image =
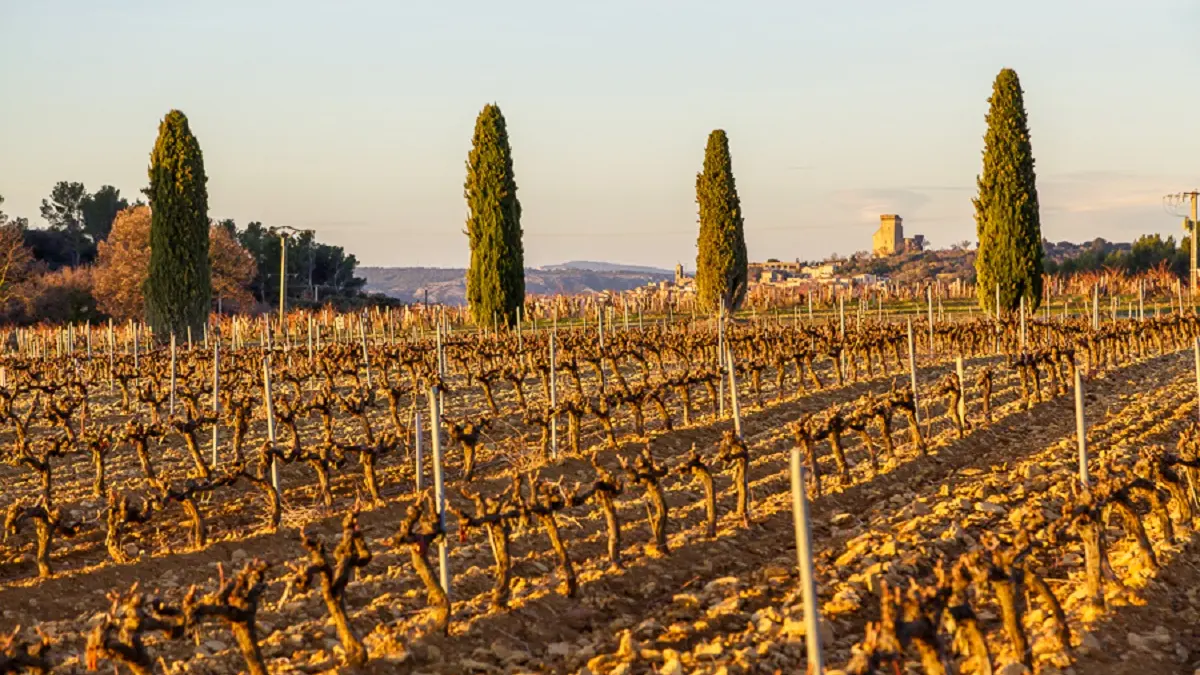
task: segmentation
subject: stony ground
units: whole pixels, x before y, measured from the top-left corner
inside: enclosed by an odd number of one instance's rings
[[[559,518],[581,585],[577,599],[558,595],[553,555],[542,532],[533,528],[513,535],[514,581],[511,609],[498,613],[487,609],[491,556],[484,536],[450,537],[453,612],[449,636],[430,633],[423,591],[405,553],[386,546],[412,497],[411,468],[398,457],[387,463],[381,477],[387,504],[365,510],[360,521],[375,557],[347,590],[351,620],[373,656],[364,673],[754,673],[799,672],[804,656],[787,468],[793,443],[787,423],[892,385],[888,376],[759,405],[745,405],[743,428],[752,456],[753,525],[747,530],[733,517],[729,474],[716,478],[722,519],[716,539],[704,538],[699,486],[674,475],[665,481],[670,509],[670,556],[655,559],[642,553],[649,536],[639,489],[628,489],[619,501],[627,568],[608,569],[602,513],[585,505]],[[931,402],[928,456],[910,448],[904,422],[897,417],[894,430],[899,453],[873,476],[857,438],[845,438],[854,478],[812,501],[812,524],[826,661],[830,668],[845,663],[866,622],[879,614],[874,594],[882,578],[894,583],[925,574],[937,553],[954,554],[977,546],[982,532],[1011,532],[1016,512],[1033,508],[1054,512],[1075,479],[1075,422],[1070,398],[1052,399],[1023,410],[1017,378],[994,356],[966,360],[968,383],[986,365],[997,370],[994,421],[986,423],[971,400],[972,428],[961,440],[943,415],[945,401]],[[334,509],[317,506],[310,472],[298,465],[283,467],[287,526],[270,535],[258,529],[264,511],[256,493],[239,489],[220,493],[204,508],[213,541],[202,551],[187,551],[184,529],[177,519],[162,520],[133,540],[142,555],[129,565],[108,562],[100,528],[61,542],[52,579],[34,579],[27,536],[0,549],[0,630],[37,625],[55,641],[56,672],[83,672],[83,634],[107,607],[106,593],[132,585],[176,600],[191,583],[211,591],[221,565],[226,572],[255,557],[272,562],[271,583],[259,619],[264,653],[273,672],[336,672],[341,650],[318,594],[298,595],[288,589],[286,563],[302,557],[296,525],[332,541],[360,483],[351,468],[336,476]],[[1112,541],[1112,561],[1120,582],[1109,584],[1109,612],[1092,617],[1082,609],[1082,550],[1076,542],[1045,548],[1037,561],[1069,614],[1073,642],[1069,655],[1043,633],[1043,617],[1036,608],[1026,618],[1041,673],[1181,673],[1200,666],[1195,585],[1200,557],[1187,528],[1176,545],[1165,545],[1149,520],[1162,570],[1140,569],[1128,541]],[[1173,445],[1181,428],[1198,414],[1191,354],[1156,356],[1091,378],[1086,385],[1092,465],[1122,462],[1146,444]],[[227,630],[213,624],[193,641],[151,641],[164,673],[230,673],[244,667]],[[730,421],[705,418],[690,427],[652,431],[652,451],[664,464],[676,464],[693,445],[710,453]],[[89,466],[78,460],[59,472],[61,501],[81,520],[90,517],[102,504],[88,495]],[[506,433],[502,424],[484,450],[482,475],[471,487],[498,492],[513,458],[496,451]],[[581,459],[564,458],[541,471],[548,480],[591,481],[591,468]],[[982,613],[997,665],[1010,664],[993,607]],[[33,487],[30,475],[3,466],[4,503]],[[116,457],[110,479],[137,486],[132,456]],[[923,388],[954,369],[945,359],[922,366]],[[164,465],[183,475],[185,455],[174,447]],[[480,401],[451,402],[464,412],[480,409]],[[602,451],[598,461],[616,470],[614,452]],[[588,444],[600,445],[599,430],[588,427]],[[626,454],[645,442],[626,438]]]

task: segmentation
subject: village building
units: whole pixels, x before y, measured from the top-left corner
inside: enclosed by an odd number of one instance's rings
[[[881,214],[880,219],[880,227],[872,236],[872,251],[876,257],[885,257],[907,252],[918,252],[924,250],[925,241],[923,235],[916,234],[908,238],[904,238],[903,219],[898,214]]]

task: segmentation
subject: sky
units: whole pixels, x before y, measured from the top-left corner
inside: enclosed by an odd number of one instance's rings
[[[316,230],[318,239],[344,247],[364,265],[462,267],[468,262],[463,181],[475,116],[486,103],[498,103],[507,119],[522,210],[526,261],[531,267],[579,259],[661,266],[694,265],[696,246],[695,178],[710,130],[728,132],[750,259],[816,259],[868,249],[881,213],[900,213],[908,236],[920,232],[937,248],[974,238],[973,197],[992,80],[1004,66],[1017,70],[1024,88],[1037,171],[1043,235],[1050,240],[1130,240],[1145,232],[1180,233],[1182,215],[1163,209],[1163,194],[1200,188],[1200,0],[906,0],[739,0],[472,1],[356,0],[215,0],[206,3],[129,0],[0,0],[0,209],[43,226],[38,207],[58,180],[82,181],[91,191],[110,183],[132,198],[147,182],[146,168],[160,120],[172,107],[185,112],[204,152],[211,217]]]

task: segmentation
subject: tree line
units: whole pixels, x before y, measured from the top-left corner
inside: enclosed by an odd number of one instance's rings
[[[1021,85],[1016,72],[1005,67],[995,78],[986,119],[982,172],[977,178],[977,196],[973,199],[979,244],[975,262],[980,307],[990,311],[1013,311],[1024,298],[1030,308],[1037,309],[1042,295],[1043,256],[1039,205],[1030,134]],[[470,213],[466,227],[472,259],[467,278],[467,297],[477,324],[512,324],[524,299],[523,258],[520,221],[522,207],[517,199],[511,148],[503,115],[495,105],[487,105],[479,115],[470,153],[465,191]],[[740,308],[749,284],[743,213],[735,182],[728,134],[717,128],[708,136],[702,168],[696,179],[698,227],[695,291],[699,305],[711,311]]]
[[[467,300],[475,322],[482,326],[512,325],[519,320],[518,312],[525,300],[524,263],[521,220],[522,208],[518,198],[510,143],[505,119],[497,104],[487,104],[478,116],[468,160],[464,192],[469,212],[465,229],[470,249],[470,263],[466,278]],[[708,309],[740,307],[745,297],[748,283],[748,259],[744,237],[742,212],[734,178],[728,136],[724,130],[718,129],[709,134],[702,169],[696,177],[696,197],[699,208],[699,226],[696,285],[699,302]]]
[[[149,276],[151,252],[151,207],[140,198],[131,203],[118,188],[107,184],[92,193],[80,182],[60,181],[40,206],[45,227],[32,227],[28,219],[4,214],[0,195],[0,321],[20,323],[146,318],[144,285]],[[247,311],[279,305],[281,246],[287,245],[285,283],[288,306],[312,306],[328,303],[340,308],[384,300],[363,296],[364,279],[356,275],[358,260],[341,247],[318,242],[314,231],[286,232],[253,220],[241,228],[230,218],[207,223],[211,294],[206,306],[213,311]]]
[[[176,331],[202,323],[216,300],[218,308],[227,294],[233,302],[233,288],[213,290],[212,237],[226,238],[253,260],[248,279],[234,279],[258,304],[279,302],[281,238],[287,231],[252,222],[240,231],[231,220],[211,224],[202,153],[183,113],[172,109],[162,121],[149,168],[149,257],[143,291],[145,315],[157,329]],[[982,173],[977,177],[976,218],[979,247],[974,261],[981,308],[1011,312],[1023,299],[1035,310],[1041,299],[1043,256],[1039,206],[1029,128],[1019,78],[1013,69],[1003,69],[996,77],[986,119]],[[525,300],[522,206],[518,198],[512,149],[504,116],[497,105],[489,104],[478,113],[463,188],[469,212],[464,231],[471,251],[466,280],[467,298],[475,323],[484,326],[513,325]],[[736,310],[744,300],[749,282],[743,213],[733,173],[729,139],[724,129],[715,129],[708,137],[701,171],[695,180],[699,223],[695,293],[703,308]],[[103,270],[102,247],[120,213],[146,205],[129,203],[116,188],[107,185],[90,195],[81,183],[59,182],[41,208],[49,227],[39,230],[0,215],[0,224],[21,233],[23,251],[12,252],[0,275],[0,286],[12,287],[27,259],[51,270],[75,269],[94,262]],[[288,300],[317,301],[360,297],[363,280],[353,276],[357,261],[338,247],[317,243],[312,232],[282,238],[287,258],[282,284]],[[82,305],[74,319],[88,318],[100,309],[87,307],[84,275],[73,275],[73,292]],[[25,318],[45,318],[33,312]]]
[[[1129,274],[1139,274],[1160,268],[1182,279],[1186,279],[1189,271],[1190,237],[1185,235],[1177,244],[1173,235],[1163,238],[1160,234],[1142,235],[1130,244],[1115,243],[1099,238],[1046,260],[1045,269],[1046,273],[1067,275],[1106,270],[1120,271]],[[1047,251],[1066,248],[1061,244],[1057,245],[1045,242]]]

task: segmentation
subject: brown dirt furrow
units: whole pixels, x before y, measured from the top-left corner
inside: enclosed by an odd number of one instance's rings
[[[283,528],[275,534],[240,535],[224,540],[216,536],[205,550],[165,552],[124,565],[111,565],[101,551],[87,557],[85,567],[66,569],[49,580],[29,577],[0,589],[0,604],[7,612],[0,614],[0,627],[78,616],[84,605],[98,611],[106,605],[104,594],[109,590],[127,585],[138,579],[156,579],[169,572],[183,585],[214,579],[216,563],[229,562],[235,550],[250,558],[259,557],[269,560],[289,560],[301,555],[294,528]],[[806,396],[744,411],[743,424],[747,436],[776,430],[805,413],[818,411],[856,399],[869,391],[885,391],[892,378],[880,378],[811,392]],[[652,439],[656,455],[667,459],[686,452],[693,444],[703,448],[715,445],[724,429],[731,427],[732,421],[706,421],[700,425],[659,434]],[[363,512],[362,527],[381,536],[389,536],[409,503],[410,495],[402,494],[392,505]],[[586,461],[565,456],[540,472],[542,476],[551,481],[589,471]],[[339,505],[335,505],[334,514],[310,522],[307,527],[314,532],[332,534],[337,531]],[[495,490],[505,488],[509,479],[491,474],[473,480],[472,489]],[[918,372],[920,382],[927,384],[942,374],[928,367]],[[261,510],[256,497],[241,500],[241,508]],[[625,440],[622,449],[639,448],[644,442]],[[353,468],[348,467],[338,474],[344,481]],[[992,363],[995,357],[982,357],[979,363]],[[300,467],[289,467],[289,474],[306,470]],[[91,540],[102,542],[102,535],[91,535]],[[611,457],[611,451],[603,451],[604,456]],[[449,498],[457,498],[450,489]],[[449,449],[448,458],[456,454]]]
[[[578,657],[535,652],[554,643],[593,644],[601,654],[616,649],[615,636],[620,629],[635,626],[670,606],[674,596],[727,577],[750,578],[788,576],[794,544],[790,512],[785,507],[758,521],[750,531],[724,527],[717,541],[700,540],[695,529],[676,535],[682,544],[666,560],[639,559],[622,575],[608,575],[584,585],[578,601],[547,594],[511,612],[476,620],[467,633],[446,638],[426,634],[413,649],[417,657],[403,664],[416,672],[434,665],[418,657],[470,653],[496,642],[526,646],[538,656],[537,665],[549,672],[563,672],[578,664]],[[863,522],[875,522],[897,510],[893,497],[904,504],[938,491],[974,471],[985,471],[1074,436],[1073,400],[1064,397],[1042,403],[1023,414],[1012,415],[961,440],[949,440],[936,454],[907,462],[879,478],[815,500],[812,506],[814,547],[823,560],[837,557],[833,542],[840,537],[828,521],[835,514],[850,513]],[[1120,409],[1128,395],[1153,392],[1164,382],[1187,371],[1191,358],[1170,355],[1139,362],[1087,383],[1088,408],[1096,415],[1099,410]],[[397,664],[380,661],[373,672],[395,672]],[[787,500],[784,493],[768,497],[778,506]],[[458,672],[447,662],[441,672]]]

